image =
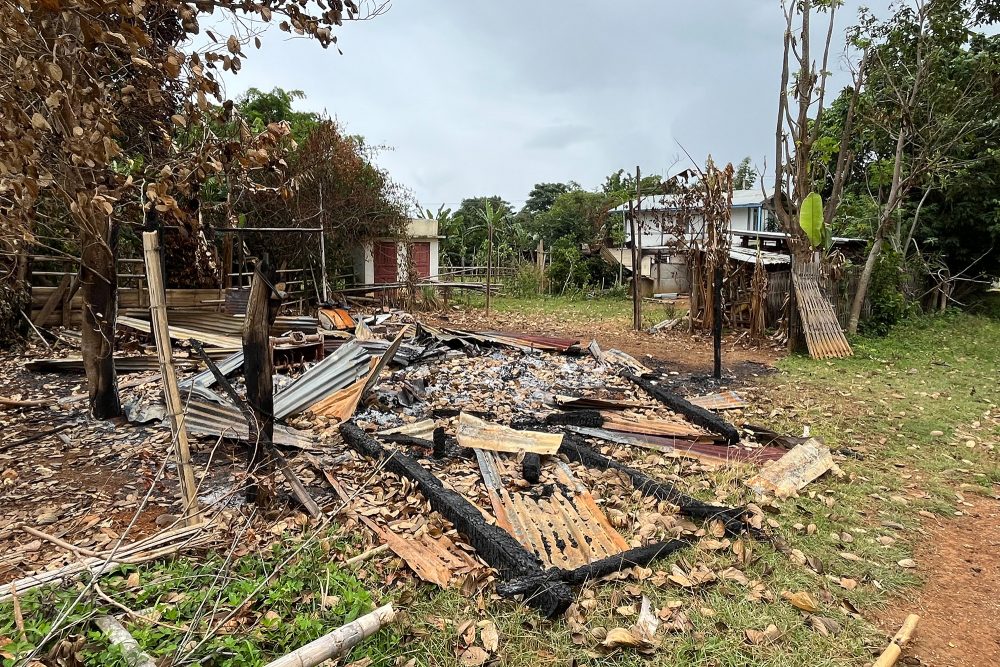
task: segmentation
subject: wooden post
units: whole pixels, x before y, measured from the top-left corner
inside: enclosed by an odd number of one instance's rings
[[[72,278],[71,274],[67,273],[63,276],[58,286],[49,296],[43,306],[41,311],[32,322],[35,326],[45,327],[48,321],[56,308],[61,302],[65,293],[69,289]]]
[[[890,643],[877,660],[874,662],[872,667],[891,667],[896,664],[902,652],[902,648],[908,644],[916,630],[920,617],[915,614],[908,615],[903,624]]]
[[[183,407],[174,371],[165,302],[165,294],[158,232],[143,232],[143,245],[150,306],[151,326],[155,341],[163,385],[164,398],[172,433],[182,500],[184,525],[190,525],[197,522],[197,489],[193,470],[190,460],[190,452],[184,420]]]
[[[267,473],[273,469],[270,448],[265,444],[273,441],[273,361],[270,346],[270,327],[276,316],[279,300],[270,280],[265,276],[269,268],[266,256],[256,264],[248,298],[243,335],[244,366],[247,402],[255,420],[250,424],[251,446],[248,469],[252,476],[259,469]],[[258,486],[252,479],[247,489],[247,500],[256,501],[258,497]]]

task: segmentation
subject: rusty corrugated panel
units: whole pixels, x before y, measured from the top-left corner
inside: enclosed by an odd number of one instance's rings
[[[691,439],[706,439],[714,441],[714,437],[686,421],[681,420],[653,419],[639,419],[626,416],[619,413],[607,411],[602,413],[604,420],[603,427],[608,430],[650,435],[678,437],[685,437]]]
[[[726,391],[688,399],[692,404],[706,409],[719,411],[742,408],[746,406],[746,402],[736,391]]]
[[[562,442],[562,434],[518,430],[485,421],[463,412],[459,416],[459,421],[456,436],[458,441],[462,446],[493,451],[515,453],[522,451],[548,455],[555,454]]]
[[[534,350],[552,351],[565,353],[578,345],[580,341],[576,339],[554,337],[522,333],[494,331],[485,331],[483,332],[472,332],[477,336],[491,342]]]
[[[551,404],[560,409],[569,411],[574,410],[624,410],[638,408],[654,407],[652,405],[648,405],[637,402],[598,398],[594,397],[576,397],[560,395],[555,395],[552,399]]]
[[[311,368],[294,382],[274,396],[274,416],[280,419],[292,414],[303,412],[314,404],[335,391],[349,386],[368,373],[370,355],[356,343],[352,342],[341,347],[322,361]]]
[[[345,308],[320,308],[318,312],[318,319],[320,323],[325,329],[353,331],[357,323]]]

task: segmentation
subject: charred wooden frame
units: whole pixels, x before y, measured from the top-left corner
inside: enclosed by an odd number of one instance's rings
[[[727,445],[736,445],[740,440],[740,435],[736,428],[715,413],[695,405],[682,397],[663,388],[642,377],[627,372],[624,376],[672,410],[682,415],[691,422],[720,435],[725,439]]]
[[[543,571],[540,561],[509,534],[500,527],[487,523],[480,511],[460,494],[445,487],[437,477],[408,455],[388,450],[354,424],[349,422],[339,428],[345,441],[352,449],[373,460],[385,460],[385,469],[414,481],[433,509],[455,525],[456,529],[465,536],[483,560],[498,571],[503,579],[509,580],[541,575]],[[560,580],[539,579],[538,584],[527,593],[526,601],[547,617],[554,617],[564,612],[572,602],[573,594],[569,587]]]
[[[621,472],[629,478],[635,488],[645,495],[666,501],[678,507],[681,514],[700,519],[718,519],[722,521],[728,533],[734,535],[748,531],[747,525],[741,520],[747,510],[739,508],[731,508],[702,502],[684,493],[671,484],[656,480],[635,469],[620,463],[600,453],[584,444],[570,434],[565,434],[559,452],[571,460],[601,471],[611,469]]]
[[[681,549],[688,547],[690,543],[680,540],[670,540],[635,548],[572,570],[557,568],[550,568],[538,574],[509,580],[498,584],[496,588],[497,593],[502,596],[529,595],[544,581],[561,581],[571,585],[577,585],[632,567],[646,565],[654,560],[665,557]]]

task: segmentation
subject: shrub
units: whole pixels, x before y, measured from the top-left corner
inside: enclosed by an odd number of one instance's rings
[[[522,264],[518,268],[514,275],[506,279],[504,285],[505,292],[511,296],[521,298],[535,297],[543,292],[544,277],[539,272],[535,266],[528,264]]]

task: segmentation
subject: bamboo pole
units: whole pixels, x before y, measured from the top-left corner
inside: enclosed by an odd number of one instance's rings
[[[375,633],[394,619],[395,613],[390,603],[322,637],[268,664],[264,667],[314,667],[326,660],[344,654],[363,640]]]
[[[189,526],[197,520],[197,489],[193,470],[190,460],[190,449],[184,422],[183,407],[173,366],[171,343],[168,326],[158,232],[143,232],[143,243],[151,318],[151,327],[154,334],[163,385],[163,392],[172,433],[183,507],[182,515],[184,524]]]
[[[156,667],[154,660],[142,650],[138,643],[124,627],[112,616],[105,616],[96,619],[95,624],[106,634],[113,645],[120,646],[125,663],[130,667]]]
[[[893,667],[896,663],[901,655],[902,649],[911,639],[916,629],[917,624],[920,618],[919,615],[913,614],[908,615],[903,624],[890,643],[877,660],[873,663],[872,667]]]

